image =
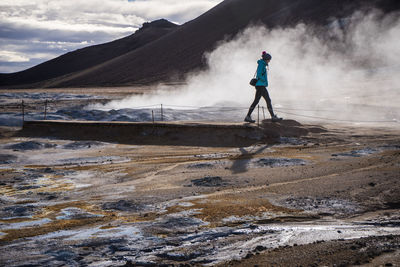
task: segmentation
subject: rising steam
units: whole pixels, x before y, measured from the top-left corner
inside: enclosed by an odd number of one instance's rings
[[[366,14],[359,12],[348,18],[334,20],[327,26],[316,28],[300,23],[295,27],[270,30],[261,26],[252,26],[240,33],[232,40],[222,43],[213,51],[205,55],[208,65],[208,70],[198,73],[194,73],[187,77],[186,84],[172,91],[160,85],[156,94],[129,97],[121,101],[113,101],[100,108],[105,109],[119,109],[158,104],[182,106],[207,106],[220,105],[247,107],[251,104],[255,91],[248,83],[254,73],[262,51],[266,49],[272,56],[269,75],[269,91],[274,107],[282,112],[293,110],[311,112],[306,115],[315,115],[325,111],[334,113],[323,115],[347,120],[357,115],[359,119],[372,118],[390,120],[395,118],[399,119],[400,88],[400,17],[398,13],[384,16],[380,11],[375,10]],[[266,105],[262,99],[260,104]]]

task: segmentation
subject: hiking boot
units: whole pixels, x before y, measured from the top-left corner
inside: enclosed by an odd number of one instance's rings
[[[276,115],[274,115],[271,117],[271,121],[273,122],[277,122],[282,120],[282,118],[280,118]]]
[[[252,120],[251,116],[249,115],[247,115],[244,120],[245,122],[254,123],[255,123],[255,120]]]

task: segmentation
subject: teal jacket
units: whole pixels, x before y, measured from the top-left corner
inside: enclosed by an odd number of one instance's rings
[[[263,60],[261,59],[257,61],[258,65],[257,70],[257,77],[256,77],[258,80],[256,84],[256,86],[261,86],[268,87],[267,70],[266,71],[267,63]]]

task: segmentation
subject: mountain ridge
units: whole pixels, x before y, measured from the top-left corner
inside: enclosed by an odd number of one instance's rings
[[[349,16],[355,11],[368,8],[377,7],[386,12],[400,9],[400,1],[390,0],[345,0],[329,1],[309,0],[284,0],[280,1],[266,0],[225,0],[215,7],[196,18],[178,27],[156,39],[126,53],[81,70],[48,79],[38,81],[34,86],[45,87],[65,87],[124,86],[182,80],[189,72],[205,68],[204,54],[213,50],[220,41],[230,39],[250,25],[263,25],[269,28],[293,26],[299,23],[303,23],[319,25],[326,25],[331,18]],[[18,86],[18,75],[15,75],[14,84]],[[0,76],[0,85],[3,85],[2,79]],[[142,29],[146,30],[145,24]]]
[[[179,26],[165,19],[161,19],[150,22],[147,22],[140,28],[131,35],[105,43],[81,48],[67,53],[45,62],[23,71],[9,74],[0,74],[0,86],[9,85],[13,85],[12,80],[16,78],[23,84],[29,84],[34,85],[39,82],[48,81],[58,77],[60,78],[70,74],[90,68],[122,55],[146,45],[179,27]]]

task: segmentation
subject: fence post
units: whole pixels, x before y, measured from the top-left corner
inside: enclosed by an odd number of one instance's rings
[[[22,100],[22,126],[24,123],[24,100]]]
[[[48,101],[46,98],[45,102],[44,115],[44,120],[46,120],[47,112],[47,105]]]
[[[161,121],[163,121],[163,106],[161,103]]]

